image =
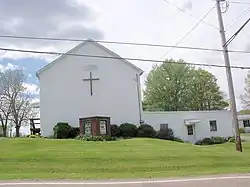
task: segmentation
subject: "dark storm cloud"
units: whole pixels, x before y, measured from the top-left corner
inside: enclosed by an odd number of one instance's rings
[[[20,1],[12,0],[0,0],[0,35],[15,35],[26,36],[49,37],[59,37],[79,38],[84,39],[90,37],[96,39],[102,39],[103,37],[102,31],[95,27],[92,27],[91,24],[95,22],[96,16],[95,12],[89,7],[85,5],[81,4],[81,5],[72,0],[24,0]],[[48,45],[48,42],[29,41],[19,40],[4,40],[0,39],[0,44],[4,45],[8,45],[29,46],[41,46]],[[56,43],[50,44],[52,45]]]

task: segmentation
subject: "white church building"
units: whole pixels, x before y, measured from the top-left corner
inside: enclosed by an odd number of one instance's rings
[[[95,116],[106,116],[111,118],[111,124],[119,124],[127,122],[139,125],[141,120],[152,126],[157,130],[164,127],[172,128],[176,136],[184,140],[193,142],[205,137],[218,136],[222,136],[226,137],[233,136],[231,112],[226,110],[218,111],[203,111],[195,112],[191,111],[181,112],[142,112],[140,77],[144,71],[93,40],[89,40],[80,44],[68,52],[39,70],[37,74],[40,84],[40,115],[41,131],[43,136],[50,136],[53,132],[53,127],[59,122],[67,122],[73,126],[79,126],[79,118]]]

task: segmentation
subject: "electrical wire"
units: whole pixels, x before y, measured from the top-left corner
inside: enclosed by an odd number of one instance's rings
[[[228,25],[225,31],[228,31],[236,22],[237,24],[237,21],[245,15],[250,12],[250,7],[248,8],[241,14],[230,24]]]
[[[182,38],[173,46],[178,46],[178,44],[179,44],[189,36],[199,25],[212,11],[215,7],[214,5],[213,7],[197,22]],[[174,48],[175,47],[173,47],[164,54],[161,59],[165,58],[165,56],[171,52]]]
[[[17,52],[28,53],[42,54],[49,55],[64,55],[68,56],[87,57],[92,58],[111,59],[117,59],[131,61],[151,62],[158,63],[164,63],[165,61],[156,60],[137,58],[123,58],[118,56],[118,57],[103,56],[91,55],[80,54],[72,53],[53,52],[46,51],[28,50],[19,49],[5,48],[0,48],[0,50],[5,51]],[[198,66],[216,67],[220,68],[224,67],[228,67],[224,65],[208,64],[199,63],[189,62],[191,63],[183,62],[168,62],[166,63],[177,64],[184,64]],[[245,69],[250,70],[250,66],[229,66],[232,68],[236,69],[240,69],[244,70]]]
[[[81,39],[63,38],[57,38],[43,37],[25,36],[4,35],[0,35],[0,38],[20,39],[33,40],[41,40],[56,41],[60,41],[79,42],[95,42],[107,44],[119,44],[124,45],[143,46],[150,47],[169,48],[173,48],[182,49],[193,50],[204,51],[219,52],[223,52],[223,50],[222,49],[208,48],[199,47],[183,46],[166,45],[160,44],[141,43],[127,42],[115,41],[99,40]],[[250,51],[234,50],[228,50],[228,52],[233,53],[239,53],[246,54],[250,54]]]
[[[167,0],[162,0],[165,2],[170,5],[174,7],[178,10],[186,14],[191,17],[197,19],[201,19],[187,12],[173,3]],[[214,28],[218,30],[219,28],[218,27],[211,24],[203,20],[202,19],[202,23],[203,23]]]
[[[229,1],[229,3],[239,4],[246,5],[250,5],[250,2],[236,1]]]

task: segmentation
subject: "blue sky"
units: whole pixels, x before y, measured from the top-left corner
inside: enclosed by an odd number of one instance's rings
[[[44,60],[42,60],[34,58],[25,58],[16,60],[12,59],[4,58],[5,59],[1,59],[1,61],[0,61],[3,66],[8,66],[8,64],[12,64],[24,69],[24,72],[27,77],[27,83],[31,84],[35,84],[39,85],[39,82],[36,76],[36,72],[42,67],[49,63]]]

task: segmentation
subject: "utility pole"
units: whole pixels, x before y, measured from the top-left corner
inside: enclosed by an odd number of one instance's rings
[[[238,115],[237,112],[235,97],[233,82],[231,70],[227,44],[224,27],[222,16],[221,5],[220,3],[226,0],[216,0],[217,11],[219,24],[220,30],[223,53],[226,69],[227,78],[229,91],[230,102],[230,106],[232,113],[233,117],[232,119],[234,128],[235,142],[236,146],[236,150],[242,152],[242,148],[241,139],[239,131]]]

